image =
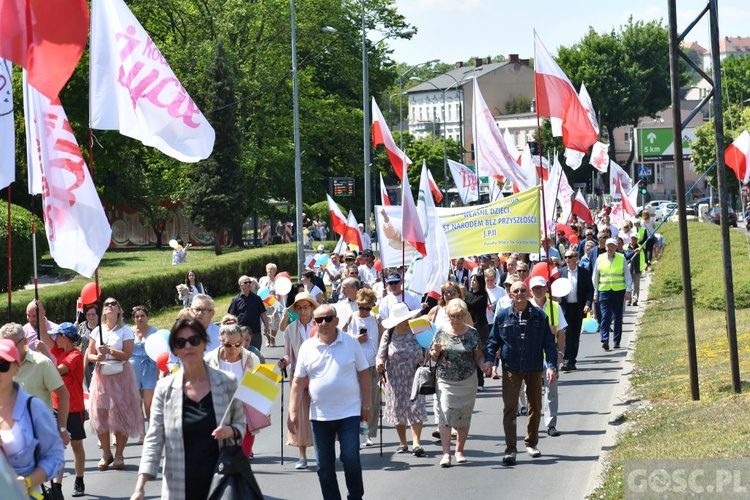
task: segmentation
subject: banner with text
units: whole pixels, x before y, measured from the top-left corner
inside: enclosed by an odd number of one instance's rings
[[[484,205],[455,208],[436,208],[445,232],[451,258],[488,253],[508,252],[539,253],[540,239],[540,200],[538,186],[534,187],[512,196]]]

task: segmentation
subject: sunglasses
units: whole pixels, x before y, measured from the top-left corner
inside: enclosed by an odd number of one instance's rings
[[[9,371],[11,364],[11,362],[6,360],[0,360],[0,373],[5,373]]]
[[[103,303],[104,308],[105,307],[112,307],[118,305],[118,302],[116,301],[107,301]]]
[[[194,335],[188,338],[184,338],[180,337],[175,339],[175,347],[178,349],[182,349],[186,347],[188,343],[192,346],[196,347],[203,341],[199,335]]]
[[[357,308],[361,311],[368,311],[368,312],[372,310],[372,307],[360,306]]]
[[[232,343],[222,343],[223,347],[228,348],[239,348],[242,344],[241,340],[240,342]]]
[[[332,322],[336,317],[335,315],[326,315],[328,316],[320,317],[315,317],[314,320],[317,324],[322,324],[324,321],[328,323]]]
[[[566,255],[565,258],[569,259],[573,259],[578,257],[575,255]]]
[[[241,283],[241,284],[248,285],[252,284],[251,283],[251,281],[244,281],[242,282]]]
[[[458,294],[456,290],[445,290],[442,295],[451,296]]]

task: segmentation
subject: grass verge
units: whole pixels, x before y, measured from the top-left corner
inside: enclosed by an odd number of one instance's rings
[[[645,312],[639,332],[634,356],[635,370],[631,380],[635,398],[641,401],[625,414],[626,428],[618,437],[618,443],[607,457],[607,469],[603,474],[603,483],[588,497],[598,499],[619,499],[625,496],[624,461],[637,459],[750,459],[750,430],[744,417],[750,413],[750,377],[744,376],[741,394],[735,394],[732,388],[729,353],[724,312],[724,266],[721,258],[720,233],[717,225],[690,223],[690,253],[700,397],[700,401],[692,401],[689,380],[684,309],[682,292],[679,236],[676,224],[665,224],[661,230],[668,243],[664,256],[656,265],[649,294],[648,308]],[[731,241],[740,374],[747,374],[750,369],[750,313],[749,304],[750,276],[743,271],[750,258],[750,244],[746,235],[738,231],[731,231]]]

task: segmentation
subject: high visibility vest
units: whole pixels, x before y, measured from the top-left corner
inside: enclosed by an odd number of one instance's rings
[[[626,289],[626,284],[624,274],[625,259],[623,255],[619,253],[615,253],[613,261],[610,263],[607,253],[600,255],[597,259],[597,267],[599,274],[598,291],[622,291]]]
[[[550,326],[559,327],[559,316],[557,308],[555,310],[554,322],[551,314],[550,299],[545,301],[544,311],[547,315]]]

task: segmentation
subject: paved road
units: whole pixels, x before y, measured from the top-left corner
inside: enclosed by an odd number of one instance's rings
[[[581,499],[589,492],[596,479],[603,440],[611,418],[610,414],[639,309],[627,308],[622,349],[603,352],[597,334],[583,334],[577,371],[561,374],[559,391],[560,405],[558,427],[561,437],[549,437],[542,431],[539,446],[543,456],[534,460],[525,453],[522,441],[526,423],[526,417],[518,417],[519,453],[517,466],[505,467],[500,462],[503,451],[501,381],[488,380],[485,392],[478,395],[466,452],[469,463],[442,470],[437,464],[441,454],[440,443],[429,436],[435,426],[426,427],[423,443],[427,457],[417,458],[410,454],[394,454],[398,443],[394,429],[388,425],[384,430],[382,458],[377,446],[362,451],[366,497],[370,498],[409,499],[419,496],[435,499],[453,499],[470,494],[472,498],[530,497],[564,499]],[[257,458],[251,463],[264,495],[269,499],[308,499],[321,498],[313,459],[308,471],[295,471],[296,448],[284,447],[284,465],[280,461],[280,399],[273,410],[274,425],[258,434],[254,451]],[[88,496],[96,498],[128,498],[134,487],[141,447],[132,443],[126,449],[126,468],[122,471],[97,472],[96,465],[100,455],[95,437],[90,436],[86,441],[87,460],[86,483]],[[148,498],[159,498],[160,481],[153,481],[146,488]],[[262,348],[269,362],[278,359],[284,348]],[[64,478],[64,493],[68,499],[72,490],[72,476]],[[343,473],[339,467],[339,485],[345,493]],[[66,455],[71,473],[72,455],[69,449]],[[288,384],[285,384],[286,399],[288,403]]]

